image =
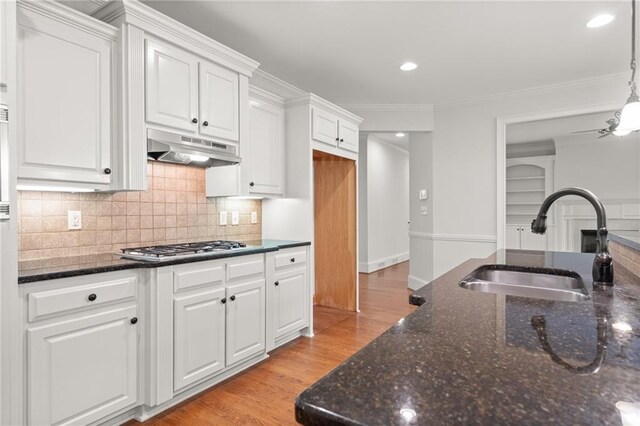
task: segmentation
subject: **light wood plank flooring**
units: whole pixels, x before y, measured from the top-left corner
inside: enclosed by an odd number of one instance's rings
[[[314,307],[314,338],[300,338],[272,352],[269,359],[241,374],[219,385],[144,423],[148,425],[281,425],[296,424],[294,417],[294,402],[297,395],[382,333],[401,318],[413,311],[414,307],[408,304],[408,261],[368,275],[360,273],[360,313],[356,314],[323,307]],[[133,421],[128,425],[140,425]]]

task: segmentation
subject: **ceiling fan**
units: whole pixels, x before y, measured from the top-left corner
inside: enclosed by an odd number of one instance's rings
[[[580,131],[570,132],[573,134],[578,134],[585,133],[596,132],[601,135],[597,138],[603,138],[610,135],[624,136],[632,132],[636,132],[639,130],[635,130],[627,132],[618,130],[618,126],[620,122],[621,111],[615,111],[613,117],[605,122],[609,125],[607,127],[599,129],[595,129]]]

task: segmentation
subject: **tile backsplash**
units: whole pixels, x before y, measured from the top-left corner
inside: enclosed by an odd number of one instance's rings
[[[148,162],[148,190],[143,192],[97,193],[70,193],[22,191],[18,193],[19,258],[23,260],[119,252],[119,248],[216,239],[253,240],[261,238],[261,200],[251,200],[205,197],[205,170],[200,168],[154,162]],[[67,211],[82,211],[82,230],[68,230]],[[240,211],[240,225],[231,225],[231,211]],[[228,222],[226,226],[219,226],[219,211],[227,211]],[[258,212],[258,224],[251,224],[251,212]]]

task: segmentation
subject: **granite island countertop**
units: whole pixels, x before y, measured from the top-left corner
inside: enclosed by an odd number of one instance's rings
[[[117,254],[93,254],[76,257],[69,257],[38,259],[20,261],[18,268],[18,283],[20,284],[64,278],[130,269],[153,268],[232,257],[276,251],[282,249],[311,245],[311,242],[285,240],[261,239],[263,240],[245,241],[248,247],[240,249],[216,252],[196,257],[178,257],[174,259],[160,262],[128,260]]]
[[[300,395],[296,402],[296,420],[304,425],[476,424],[622,424],[620,410],[632,410],[640,417],[640,278],[617,270],[615,286],[594,294],[591,278],[592,254],[541,252],[509,250],[499,252],[489,258],[469,260],[416,292],[411,301],[421,306]],[[491,263],[573,270],[581,275],[592,299],[582,302],[564,302],[482,293],[459,288],[458,282],[478,266]]]

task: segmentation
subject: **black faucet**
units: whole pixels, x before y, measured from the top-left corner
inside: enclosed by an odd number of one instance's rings
[[[592,192],[585,189],[575,187],[562,189],[552,194],[545,199],[539,211],[537,218],[533,220],[531,227],[532,232],[538,234],[545,234],[547,226],[546,223],[547,213],[552,203],[563,196],[572,195],[579,196],[589,201],[596,210],[597,220],[597,247],[592,271],[594,283],[612,285],[614,276],[612,258],[608,250],[607,241],[606,214],[604,206],[600,201]]]

